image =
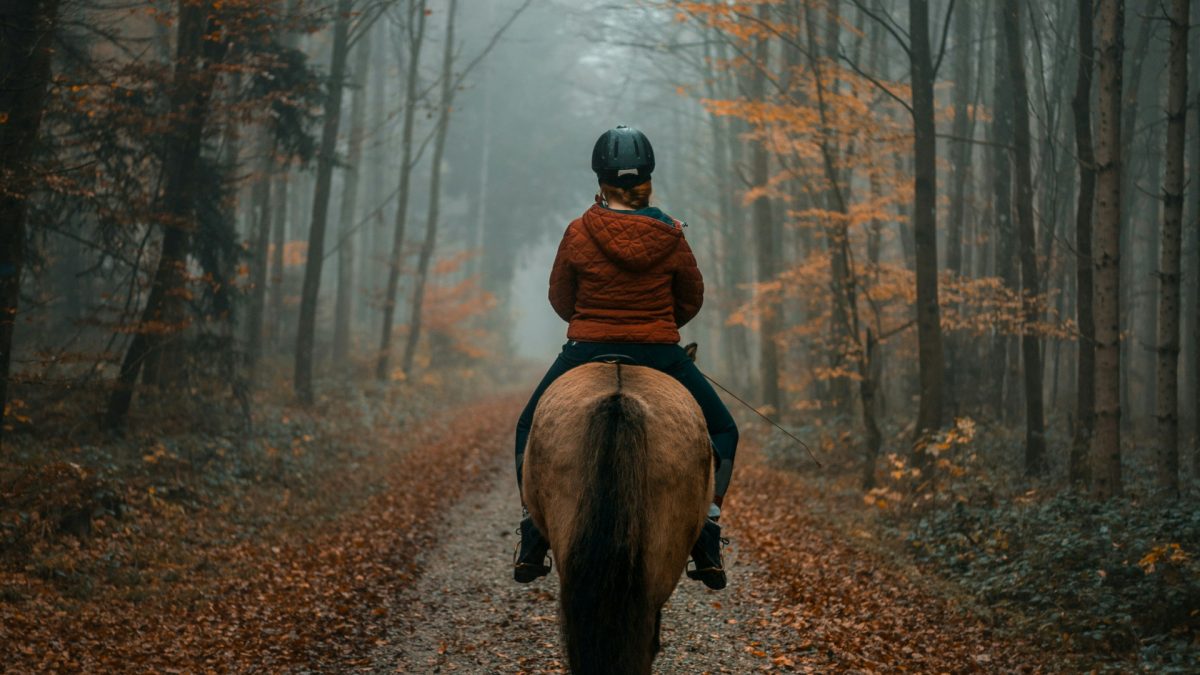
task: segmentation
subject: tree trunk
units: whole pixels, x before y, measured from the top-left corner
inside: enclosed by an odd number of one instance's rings
[[[762,404],[777,412],[781,411],[781,395],[779,377],[779,350],[776,340],[781,328],[781,307],[760,306],[760,376]],[[761,284],[773,281],[778,273],[776,262],[776,237],[770,198],[761,193],[753,202],[752,211],[757,267],[757,281]],[[756,39],[755,58],[757,62],[751,85],[751,97],[755,102],[766,103],[766,71],[769,61],[769,45],[766,37]],[[765,189],[769,182],[769,140],[764,132],[764,138],[753,146],[751,161],[751,185],[759,189]],[[760,19],[769,18],[768,5],[759,5],[758,12]]]
[[[1142,86],[1149,86],[1152,91],[1156,89],[1157,77],[1146,77],[1147,56],[1151,42],[1159,0],[1141,0],[1134,12],[1137,34],[1131,50],[1122,49],[1123,86],[1121,140],[1123,156],[1120,249],[1125,255],[1120,282],[1121,329],[1126,338],[1126,348],[1122,350],[1120,394],[1123,413],[1121,417],[1122,430],[1134,438],[1144,405],[1135,392],[1135,385],[1140,373],[1138,368],[1140,357],[1138,346],[1150,344],[1155,338],[1146,338],[1142,326],[1138,324],[1138,304],[1133,301],[1139,287],[1137,247],[1138,243],[1137,228],[1132,219],[1142,200],[1135,180],[1146,167],[1138,164],[1142,153],[1134,152],[1136,135],[1143,124],[1142,133],[1152,131],[1156,125],[1145,124],[1146,116],[1141,113],[1143,100],[1153,101],[1157,105],[1156,96],[1142,93]],[[1160,165],[1157,156],[1149,163],[1152,168]],[[1156,219],[1148,227],[1157,227]]]
[[[357,57],[352,74],[355,84],[351,99],[350,137],[339,217],[338,258],[338,271],[335,308],[333,346],[333,363],[340,366],[345,364],[348,357],[353,316],[355,273],[355,250],[354,245],[358,195],[365,133],[367,72],[370,64],[371,50],[371,35],[369,31],[356,48]]]
[[[1190,432],[1191,443],[1180,442],[1190,451],[1192,479],[1200,479],[1200,130],[1200,88],[1200,43],[1200,31],[1190,31],[1189,66],[1189,93],[1192,98],[1192,130],[1189,147],[1192,160],[1188,165],[1190,176],[1187,184],[1192,192],[1187,196],[1189,208],[1184,220],[1190,236],[1184,238],[1183,251],[1186,258],[1182,264],[1184,272],[1180,283],[1188,289],[1181,299],[1183,322],[1181,326],[1181,370],[1187,364],[1182,378],[1187,384],[1188,396],[1181,395],[1180,406],[1181,428],[1181,440],[1185,432]],[[1192,2],[1191,22],[1194,26],[1200,18],[1200,3]],[[1190,429],[1184,426],[1190,417]],[[1187,311],[1186,307],[1192,307],[1193,311]]]
[[[1156,378],[1157,387],[1156,408],[1158,453],[1157,474],[1159,488],[1172,498],[1179,495],[1179,433],[1178,366],[1180,346],[1180,287],[1184,178],[1184,158],[1186,122],[1188,30],[1190,17],[1189,0],[1172,0],[1170,14],[1169,88],[1167,111],[1166,173],[1163,191],[1164,209],[1159,276],[1160,288],[1158,311],[1158,340]]]
[[[825,180],[828,184],[828,200],[831,209],[840,215],[826,229],[830,254],[831,286],[834,294],[832,312],[835,337],[842,341],[834,348],[844,350],[847,343],[853,346],[854,354],[838,353],[835,364],[843,366],[848,355],[855,360],[860,381],[859,392],[866,435],[866,452],[864,458],[862,483],[865,489],[873,487],[875,462],[882,443],[882,435],[876,417],[874,369],[872,362],[875,356],[875,338],[868,328],[864,347],[857,301],[857,275],[852,267],[849,230],[850,216],[849,176],[843,176],[839,168],[837,141],[831,125],[822,70],[821,52],[815,36],[815,17],[810,8],[806,8],[805,22],[808,40],[809,67],[813,70],[820,125],[820,147]],[[837,25],[838,17],[830,16],[825,47],[831,61],[836,57]],[[838,376],[847,391],[845,405],[849,404],[849,378]]]
[[[52,43],[58,20],[58,0],[27,0],[6,6],[0,18],[0,111],[8,117],[0,126],[0,185],[4,185],[0,192],[0,441],[3,440],[15,326],[20,298],[20,284],[24,260],[29,186],[25,181],[33,172],[29,170],[45,108],[45,96],[51,73]]]
[[[990,139],[994,145],[990,148],[995,247],[995,273],[1002,279],[1005,290],[1017,294],[1019,285],[1019,271],[1017,263],[1017,235],[1013,223],[1013,205],[1012,166],[1009,145],[1014,135],[1013,107],[1002,103],[1011,95],[1012,83],[1005,40],[998,39],[994,49],[993,116]],[[1002,420],[1008,421],[1015,417],[1018,406],[1017,385],[1019,374],[1015,337],[1000,329],[993,338],[991,360],[997,378],[992,387],[996,412]],[[996,29],[1002,29],[1004,4],[995,4]]]
[[[441,169],[453,98],[454,25],[456,17],[457,0],[450,0],[447,18],[446,35],[443,54],[441,99],[431,169],[431,184],[425,238],[420,253],[411,310],[410,327],[404,352],[402,368],[406,376],[411,375],[422,326],[422,314],[430,264],[435,250],[440,213],[441,179]]]
[[[831,302],[830,313],[830,369],[836,374],[826,382],[828,390],[821,398],[831,403],[834,413],[848,415],[852,408],[850,381],[846,372],[849,345],[854,344],[861,358],[862,351],[856,321],[851,325],[855,289],[850,267],[848,217],[848,181],[843,180],[839,165],[842,150],[830,124],[822,60],[826,58],[836,59],[837,17],[831,14],[823,47],[816,35],[818,20],[812,6],[805,5],[804,22],[807,38],[808,64],[813,73],[820,128],[818,139],[825,185],[822,190],[820,206],[843,217],[825,219],[825,242],[829,255]],[[795,71],[801,64],[789,64],[788,71]],[[837,80],[830,83],[830,89],[836,91]],[[836,11],[836,3],[830,10]]]
[[[954,277],[963,274],[963,237],[965,226],[966,192],[973,146],[966,140],[971,132],[971,88],[978,85],[972,76],[972,34],[971,5],[967,3],[955,4],[954,28],[955,42],[953,120],[950,156],[953,178],[945,257],[945,267]],[[951,406],[957,408],[962,400],[959,394],[960,370],[964,364],[960,363],[961,337],[953,333],[946,336],[946,389],[950,394]]]
[[[271,291],[269,318],[267,333],[271,345],[278,347],[282,345],[285,283],[285,259],[284,254],[287,238],[289,176],[287,167],[283,167],[279,175],[275,178],[271,198],[273,202],[272,208],[273,220],[272,228],[271,275],[270,279]]]
[[[129,410],[136,381],[144,363],[168,337],[181,333],[186,320],[182,303],[187,277],[187,260],[190,232],[193,228],[195,199],[194,185],[203,143],[204,126],[209,110],[209,101],[217,75],[214,64],[218,59],[219,40],[204,40],[210,31],[210,3],[194,3],[183,0],[179,2],[179,18],[177,54],[172,86],[171,107],[180,120],[172,132],[164,164],[165,179],[161,202],[164,233],[158,262],[145,308],[121,365],[117,381],[109,399],[105,423],[110,428],[122,425]]]
[[[366,173],[365,208],[370,210],[371,222],[363,231],[363,253],[360,269],[359,285],[361,290],[358,301],[358,315],[366,319],[360,323],[360,328],[370,335],[377,334],[380,317],[376,310],[379,290],[378,283],[385,258],[381,250],[386,222],[383,211],[385,197],[384,186],[387,176],[386,166],[389,149],[380,139],[372,139],[364,159],[372,169]],[[386,65],[389,44],[387,28],[376,27],[382,33],[373,40],[374,52],[373,59],[377,66],[372,69],[369,89],[372,93],[370,120],[368,128],[377,129],[386,124],[389,116],[388,106],[390,93],[388,89],[389,69]]]
[[[399,280],[404,261],[404,245],[412,168],[413,144],[413,129],[416,112],[420,55],[425,29],[425,0],[409,0],[408,11],[409,51],[408,55],[405,108],[401,144],[402,151],[393,244],[388,271],[387,287],[385,291],[381,341],[376,368],[376,379],[383,380],[388,377],[392,332],[398,294]]]
[[[1192,267],[1192,300],[1195,308],[1192,314],[1192,477],[1200,481],[1200,200],[1193,197],[1196,213],[1192,220],[1192,241],[1195,251]],[[1195,166],[1192,170],[1192,176],[1195,181],[1194,188],[1200,194],[1200,131],[1196,134],[1195,153]],[[1196,129],[1200,130],[1200,104],[1195,107]],[[1200,102],[1200,84],[1195,87],[1196,101]],[[1200,68],[1194,68],[1193,78],[1197,80],[1194,73],[1200,73]]]
[[[259,175],[252,189],[252,213],[253,221],[252,254],[250,274],[250,296],[246,326],[246,356],[247,380],[253,384],[257,365],[262,349],[271,227],[271,190],[275,143],[270,140],[272,134],[265,125],[260,131],[262,135],[259,145],[261,156]]]
[[[752,256],[751,249],[753,237],[746,236],[746,212],[737,203],[737,196],[734,190],[721,190],[724,219],[725,262],[727,269],[726,277],[731,283],[726,290],[730,298],[730,313],[749,302],[751,298],[746,290],[752,281],[750,263]],[[745,391],[750,391],[754,380],[753,359],[750,330],[745,324],[727,327],[729,352],[727,367],[733,371],[732,381]],[[738,139],[745,132],[746,122],[735,117],[723,117],[721,128],[714,132],[720,134],[721,166],[730,177],[742,171],[745,147]],[[717,83],[726,97],[739,96],[734,69],[726,69]],[[725,41],[717,40],[716,59],[725,63],[730,57],[730,49]]]
[[[474,201],[475,218],[469,239],[472,255],[468,275],[481,279],[484,272],[484,264],[485,238],[488,214],[488,195],[491,182],[489,177],[492,145],[492,119],[493,115],[492,94],[495,84],[487,63],[481,63],[480,79],[483,96],[481,107],[482,118],[479,145],[480,154],[477,196]],[[486,25],[493,25],[495,21],[495,3],[487,3]]]
[[[322,272],[333,169],[336,161],[337,138],[340,122],[348,46],[349,23],[353,0],[338,0],[335,13],[330,75],[328,81],[312,211],[312,215],[297,331],[294,377],[295,394],[302,405],[311,405],[314,400],[312,377],[314,354],[316,315]]]
[[[1092,445],[1092,494],[1099,498],[1107,498],[1122,493],[1120,406],[1120,245],[1122,148],[1121,144],[1123,27],[1124,23],[1124,0],[1100,0],[1098,14],[1099,85],[1096,153],[1097,165],[1097,199],[1096,203],[1094,300],[1096,343],[1095,395],[1096,419]]]
[[[934,77],[929,34],[929,9],[927,0],[910,0],[911,70],[914,129],[914,207],[913,218],[916,264],[918,347],[920,375],[920,402],[916,430],[917,439],[939,428],[942,422],[944,369],[943,346],[938,295],[938,271],[936,201],[937,178],[936,155],[937,148],[933,88]]]
[[[1079,173],[1079,187],[1075,228],[1077,324],[1080,330],[1077,355],[1076,414],[1075,431],[1068,463],[1068,477],[1073,486],[1087,484],[1087,449],[1090,445],[1094,422],[1095,326],[1093,312],[1093,277],[1092,234],[1096,176],[1095,158],[1092,143],[1091,116],[1091,89],[1094,54],[1094,15],[1093,0],[1077,0],[1079,17],[1078,21],[1079,55],[1075,93],[1072,102]]]
[[[1025,474],[1031,476],[1042,475],[1046,469],[1042,381],[1043,374],[1039,340],[1033,330],[1040,318],[1037,307],[1040,282],[1037,267],[1037,242],[1033,217],[1033,199],[1030,118],[1021,24],[1020,0],[1006,0],[1003,15],[1003,27],[1007,49],[1007,58],[1012,86],[1011,95],[1014,125],[1017,229],[1019,237],[1024,324],[1021,339],[1026,410]]]

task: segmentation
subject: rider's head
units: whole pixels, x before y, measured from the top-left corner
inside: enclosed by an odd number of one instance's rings
[[[650,142],[640,130],[621,125],[604,133],[595,143],[592,155],[592,170],[596,173],[602,194],[606,200],[620,203],[637,210],[648,206],[651,193],[651,175],[655,166],[654,152]]]

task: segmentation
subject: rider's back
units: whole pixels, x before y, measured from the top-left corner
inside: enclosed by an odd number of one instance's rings
[[[565,232],[551,277],[549,299],[556,312],[569,323],[567,338],[580,341],[603,342],[675,343],[680,339],[678,328],[695,316],[703,302],[703,282],[694,257],[678,224],[669,225],[659,218],[608,209],[596,204],[570,225]]]

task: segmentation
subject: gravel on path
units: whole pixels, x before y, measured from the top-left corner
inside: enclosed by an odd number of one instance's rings
[[[557,611],[558,580],[555,573],[526,586],[515,583],[511,576],[511,559],[517,540],[515,530],[519,517],[519,498],[507,462],[498,462],[488,491],[465,498],[446,515],[440,546],[424,554],[425,573],[399,601],[396,622],[373,659],[374,672],[437,673],[565,673],[566,668],[559,641]],[[664,674],[741,673],[805,668],[803,653],[794,645],[780,644],[795,632],[778,630],[772,616],[774,598],[769,596],[764,571],[745,559],[730,565],[730,586],[721,592],[710,591],[696,582],[683,577],[663,613],[663,648],[655,662],[655,672]],[[735,543],[738,535],[736,524],[725,529]]]

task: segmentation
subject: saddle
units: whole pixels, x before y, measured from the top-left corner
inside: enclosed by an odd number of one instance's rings
[[[637,366],[641,365],[635,358],[622,354],[601,354],[591,358],[590,362],[597,363],[604,363]]]
[[[589,362],[595,362],[638,366],[640,363],[634,358],[624,354],[601,354],[591,358]],[[698,349],[698,343],[692,342],[683,347],[686,354],[691,361],[695,362],[697,357]]]

